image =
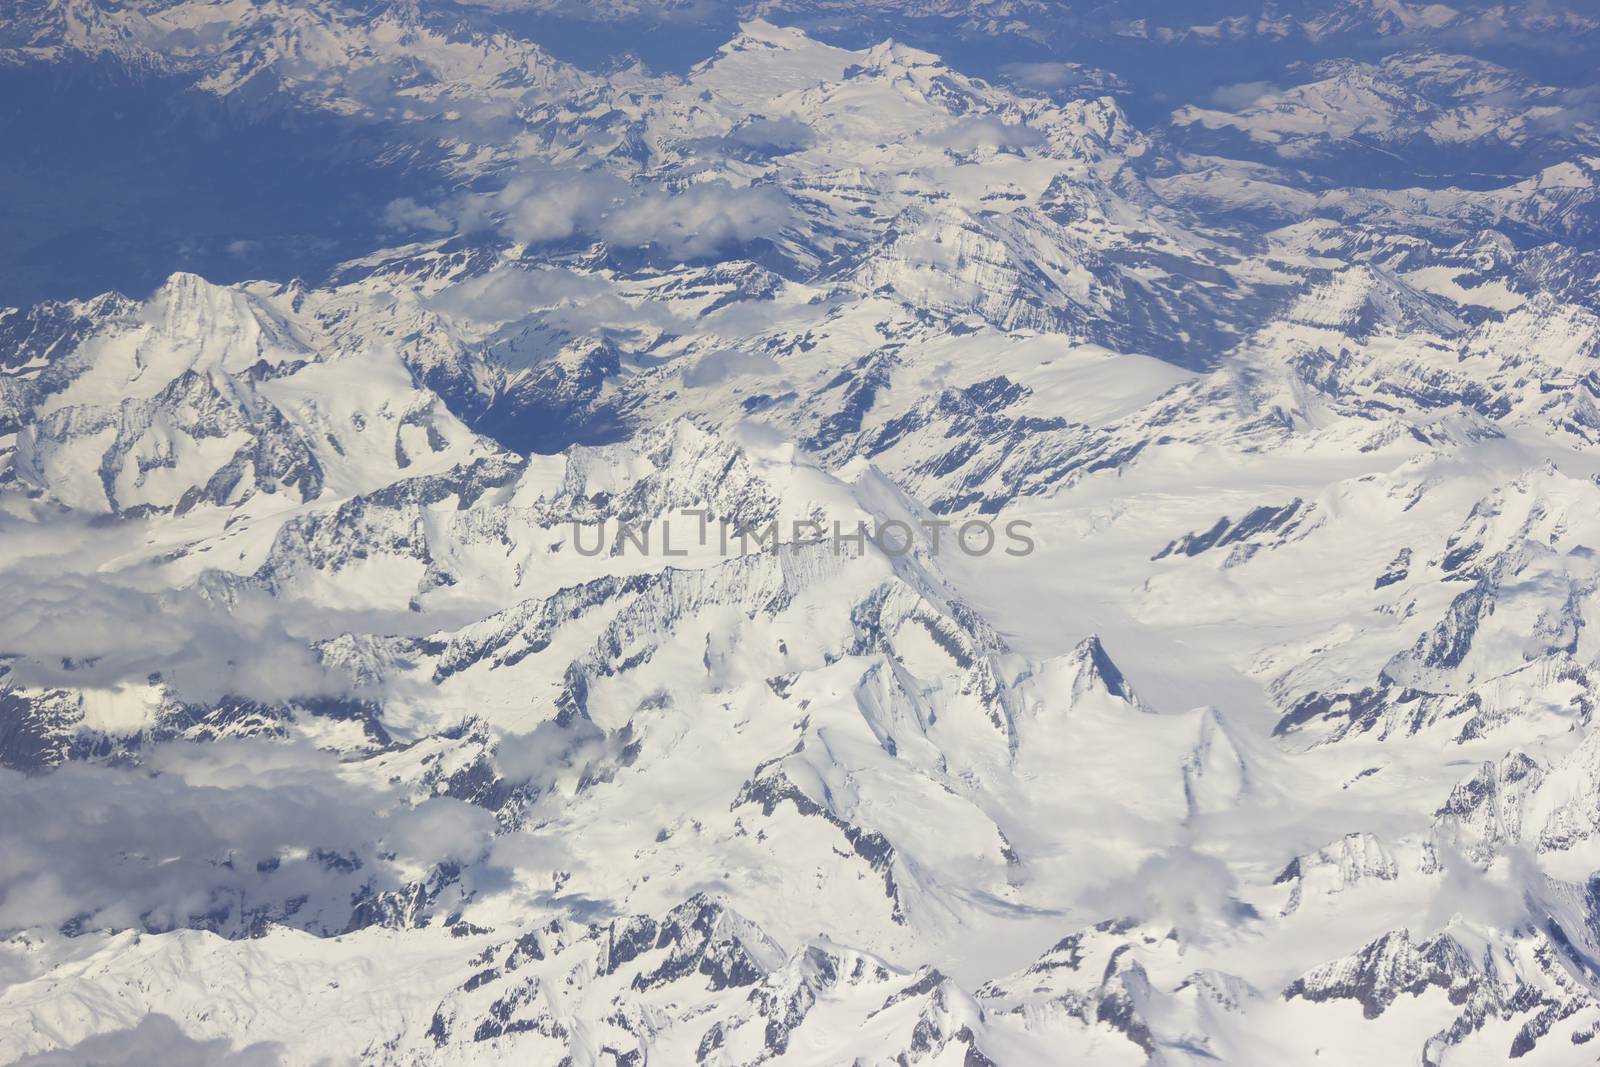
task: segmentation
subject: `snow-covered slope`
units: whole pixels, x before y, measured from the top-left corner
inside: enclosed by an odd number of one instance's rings
[[[1554,5],[1318,4],[1125,18],[1030,3],[759,4],[719,47],[674,71],[572,62],[563,6],[41,1],[0,17],[8,71],[63,71],[90,59],[239,108],[344,117],[441,178],[374,205],[385,240],[322,277],[222,283],[177,269],[153,292],[88,293],[0,311],[0,824],[0,1063],[528,1064],[1589,1063],[1600,1029],[1600,651],[1592,634],[1600,580],[1600,287],[1595,286],[1596,164],[1583,96],[1467,48],[1483,25],[1586,29]],[[1333,50],[1277,84],[1140,105],[1138,68],[1067,86],[1039,65],[985,79],[962,63],[961,41],[1059,41],[1070,15],[1087,38],[1139,48],[1229,48],[1258,39]],[[1528,153],[1522,171],[1396,188],[1315,169],[1352,136],[1399,155],[1489,139]],[[676,6],[617,4],[589,10],[588,32],[674,32]],[[877,20],[950,28],[949,52],[844,31]],[[1196,139],[1199,126],[1255,143],[1245,160]]]

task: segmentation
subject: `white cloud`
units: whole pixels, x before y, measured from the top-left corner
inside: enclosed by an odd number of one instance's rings
[[[70,1047],[24,1057],[13,1067],[208,1067],[276,1067],[283,1062],[281,1045],[263,1042],[236,1049],[228,1039],[197,1040],[186,1035],[172,1018],[152,1013],[131,1028],[91,1036]]]
[[[701,388],[717,385],[737,376],[780,374],[782,368],[773,358],[763,353],[734,350],[719,350],[704,355],[691,367],[686,370],[681,378],[686,388]]]
[[[1121,80],[1109,72],[1071,62],[1018,62],[1001,66],[1001,74],[1014,84],[1031,89],[1089,88],[1109,91],[1124,88]]]
[[[391,201],[385,207],[381,217],[384,225],[391,229],[401,231],[419,231],[439,233],[449,233],[455,229],[456,222],[440,210],[422,204],[409,196]]]
[[[211,920],[234,929],[245,912],[259,911],[318,932],[340,929],[350,918],[352,894],[366,885],[379,892],[402,887],[442,861],[469,863],[486,854],[495,825],[491,813],[450,798],[435,797],[411,807],[395,792],[345,779],[337,756],[305,745],[225,739],[204,744],[172,744],[151,748],[139,770],[72,763],[36,777],[0,770],[0,892],[0,929],[52,928],[73,919],[90,928],[162,930]]]
[[[1431,932],[1459,919],[1502,930],[1513,930],[1529,920],[1528,892],[1543,883],[1536,861],[1522,849],[1508,848],[1504,860],[1485,872],[1453,848],[1441,844],[1438,856],[1444,871],[1429,906],[1423,928]]]
[[[1237,899],[1238,880],[1222,860],[1183,845],[1146,857],[1132,874],[1087,893],[1083,901],[1084,906],[1118,917],[1130,917],[1179,930],[1187,938],[1201,941],[1218,929],[1234,926],[1254,916],[1254,911]]]
[[[1079,64],[1063,62],[1029,62],[1008,64],[1002,67],[1002,73],[1017,84],[1034,88],[1054,88],[1077,83],[1082,77],[1082,68]]]
[[[934,146],[959,151],[972,151],[981,149],[1022,148],[1042,143],[1044,135],[1031,127],[1018,123],[1006,123],[994,116],[978,116],[960,120],[928,136],[928,142]]]
[[[776,234],[791,218],[787,198],[771,186],[735,187],[723,182],[709,182],[692,185],[681,193],[667,194],[653,191],[628,199],[606,215],[599,232],[608,243],[626,247],[651,247],[673,258],[688,259],[708,255],[726,246]]]
[[[659,302],[628,303],[609,279],[597,274],[583,274],[558,268],[530,269],[505,265],[446,289],[432,300],[432,306],[442,313],[488,327],[515,321],[537,314],[540,326],[585,334],[597,328],[629,330],[642,328],[681,329],[687,325]]]
[[[1226,84],[1212,91],[1208,100],[1214,105],[1229,111],[1240,111],[1255,105],[1278,91],[1277,87],[1273,83],[1260,81]]]
[[[529,245],[565,240],[580,232],[592,232],[614,201],[626,191],[626,183],[608,174],[598,172],[579,176],[544,176],[519,178],[510,183],[493,198],[494,208],[501,217],[499,229],[515,240]]]
[[[0,616],[0,650],[12,657],[11,678],[18,685],[40,687],[110,688],[127,683],[142,683],[156,675],[184,701],[213,702],[227,695],[272,702],[310,696],[347,695],[352,687],[348,679],[326,669],[304,639],[292,635],[285,626],[288,607],[261,593],[243,593],[224,606],[191,589],[149,593],[124,580],[96,574],[36,572],[30,568],[0,572],[0,597],[8,606]]]
[[[408,201],[395,201],[385,218],[407,221],[414,228],[471,232],[493,228],[515,242],[533,246],[581,238],[598,238],[614,248],[644,248],[675,261],[702,257],[738,243],[775,235],[793,216],[787,197],[774,186],[736,186],[722,180],[694,183],[678,192],[652,185],[632,185],[604,172],[556,172],[517,177],[496,193],[466,195],[435,208],[425,208]]]
[[[209,596],[197,588],[170,590],[157,567],[116,567],[127,546],[142,537],[142,523],[118,520],[98,525],[57,514],[41,520],[11,514],[0,518],[0,617],[0,654],[10,658],[11,684],[42,687],[109,688],[128,683],[143,684],[155,673],[183,699],[206,703],[230,695],[270,701],[306,696],[349,695],[350,680],[323,667],[303,636],[291,632],[296,610],[260,592],[240,590],[227,598]]]

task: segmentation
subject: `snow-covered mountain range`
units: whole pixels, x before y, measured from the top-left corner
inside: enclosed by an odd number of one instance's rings
[[[1592,1064],[1600,1043],[1600,343],[1600,22],[1584,3],[1351,0],[1208,4],[767,0],[746,4],[267,0],[23,0],[0,14],[4,213],[0,243],[0,1064],[533,1065]]]

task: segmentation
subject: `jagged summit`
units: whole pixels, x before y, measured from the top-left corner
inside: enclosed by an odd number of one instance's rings
[[[1072,693],[1075,700],[1091,694],[1103,694],[1122,700],[1136,707],[1140,707],[1140,701],[1104,648],[1098,636],[1090,635],[1075,647],[1068,658],[1069,668],[1074,674]]]

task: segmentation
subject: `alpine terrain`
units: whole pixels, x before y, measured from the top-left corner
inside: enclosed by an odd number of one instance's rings
[[[10,0],[0,22],[0,1062],[53,1067],[1108,1065],[1590,1065],[1600,1060],[1600,9],[1574,0]]]

